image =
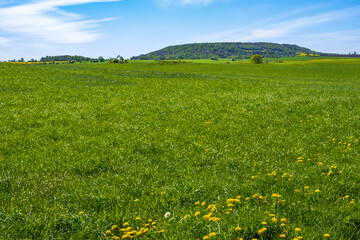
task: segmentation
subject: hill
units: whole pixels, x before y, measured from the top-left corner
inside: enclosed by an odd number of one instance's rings
[[[238,59],[249,58],[255,54],[259,54],[265,57],[277,57],[294,56],[299,53],[314,54],[321,54],[306,48],[295,45],[260,42],[253,43],[247,42],[226,42],[224,43],[199,43],[170,46],[159,50],[131,58],[134,60],[153,60],[176,59],[197,59],[220,58],[234,58]]]

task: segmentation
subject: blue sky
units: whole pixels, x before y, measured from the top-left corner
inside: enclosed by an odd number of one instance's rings
[[[199,42],[254,42],[258,41],[297,44],[317,51],[339,53],[360,52],[360,0],[303,0],[299,1],[267,0],[248,1],[240,0],[0,0],[0,60],[18,59],[22,57],[28,60],[32,58],[38,59],[42,56],[51,55],[63,55],[67,54],[94,57],[102,56],[106,58],[121,55],[127,58],[159,49],[170,45]]]

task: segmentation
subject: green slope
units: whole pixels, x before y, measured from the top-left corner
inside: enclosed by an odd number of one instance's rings
[[[306,48],[295,45],[260,42],[254,43],[229,42],[225,43],[199,43],[170,46],[160,50],[134,57],[131,59],[146,60],[153,60],[176,59],[191,59],[224,58],[234,58],[238,59],[249,58],[254,54],[259,54],[265,57],[273,57],[294,56],[298,53],[320,54],[307,48]]]

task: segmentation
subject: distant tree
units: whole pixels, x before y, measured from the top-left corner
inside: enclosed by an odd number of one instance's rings
[[[100,62],[104,62],[106,60],[101,56],[99,56],[98,59]]]
[[[262,62],[262,57],[258,54],[256,54],[252,56],[250,60],[250,63],[257,64],[261,64]]]

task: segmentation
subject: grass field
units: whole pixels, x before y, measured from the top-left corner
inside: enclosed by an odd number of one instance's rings
[[[360,118],[360,60],[324,60],[261,65],[214,63],[190,63],[175,65],[160,65],[146,61],[133,61],[127,64],[81,64],[41,65],[0,64],[0,239],[245,239],[330,239],[343,240],[360,239]]]

